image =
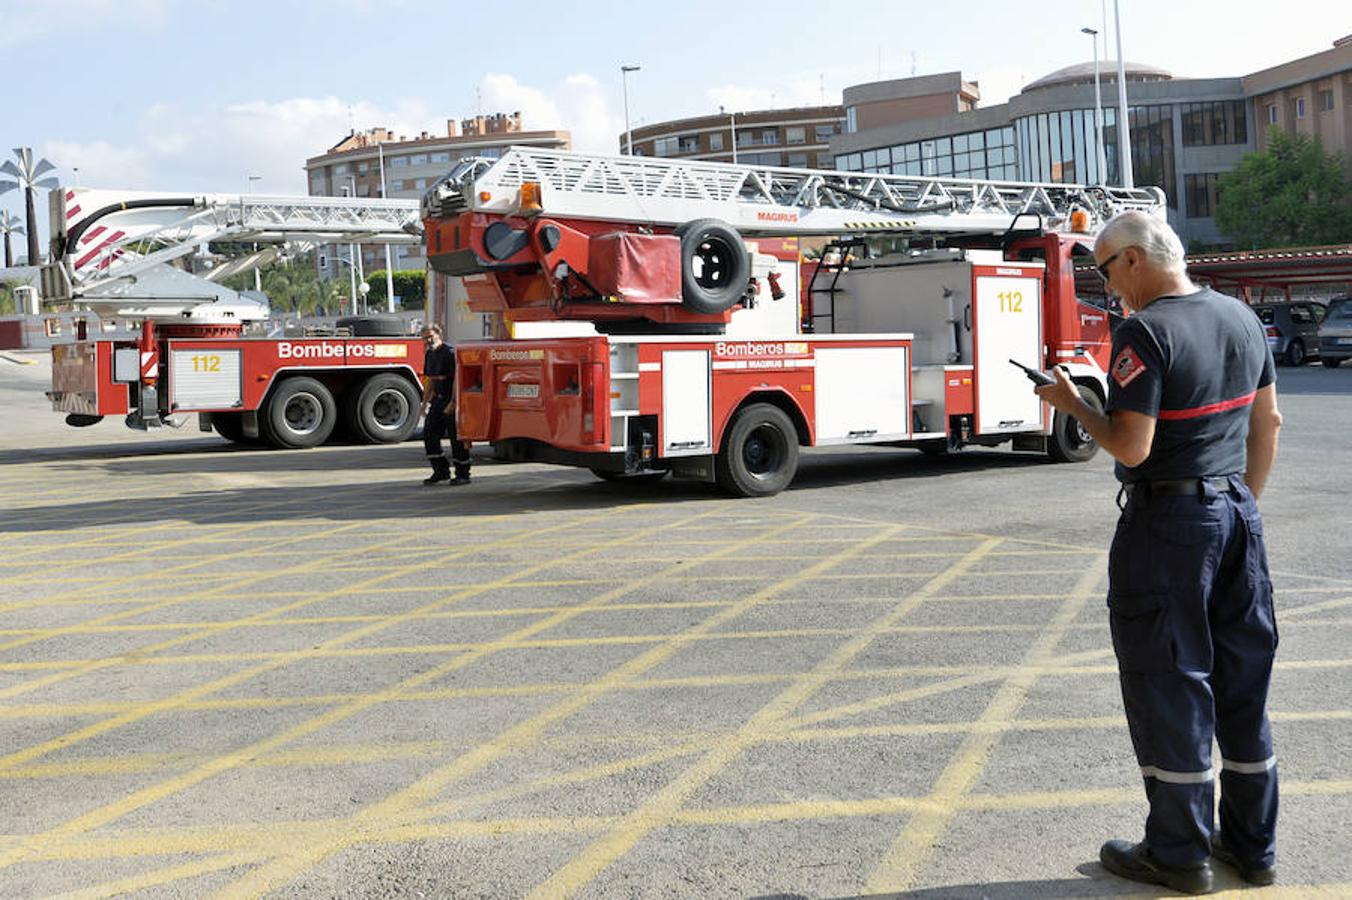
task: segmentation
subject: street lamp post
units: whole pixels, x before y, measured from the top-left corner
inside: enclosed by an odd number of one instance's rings
[[[358,315],[357,298],[357,277],[354,256],[353,244],[348,243],[349,257],[345,262],[349,264],[350,284],[350,293],[351,311],[353,315]],[[352,196],[355,192],[355,179],[352,190],[347,186],[340,186],[341,196]],[[342,257],[334,257],[340,259]]]
[[[390,245],[387,241],[384,247],[386,266],[387,312],[394,313],[395,307],[393,280],[393,265]],[[380,171],[380,190],[382,199],[386,199],[386,179],[383,155],[383,144],[377,141],[378,161]]]
[[[1129,188],[1134,187],[1134,176],[1130,150],[1129,121],[1124,59],[1122,49],[1119,1],[1114,0],[1114,10],[1117,56],[1118,104],[1117,134],[1122,187]]]
[[[626,130],[626,137],[627,155],[633,156],[632,137],[630,125],[627,89],[627,73],[639,71],[641,67],[636,65],[632,66],[626,65],[621,66],[624,103],[624,110]]]
[[[1085,34],[1090,35],[1093,42],[1094,75],[1095,97],[1095,147],[1098,176],[1098,183],[1107,185],[1106,165],[1102,134],[1103,126],[1099,62],[1097,37],[1099,32],[1093,28],[1085,27],[1080,30]]]
[[[262,175],[246,175],[246,195],[252,192],[252,186],[254,182],[262,180]],[[255,284],[255,290],[261,293],[261,275],[260,268],[257,264],[254,266]],[[257,253],[257,243],[253,243],[253,252]]]

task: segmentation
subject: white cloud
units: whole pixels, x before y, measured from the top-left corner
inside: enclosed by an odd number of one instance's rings
[[[571,134],[573,148],[581,152],[613,154],[618,150],[617,138],[624,130],[623,114],[612,108],[613,99],[593,75],[582,73],[570,75],[551,91],[522,84],[512,75],[492,73],[485,76],[481,85],[484,112],[521,112],[524,130],[569,130]]]
[[[708,89],[704,92],[714,110],[721,106],[729,112],[768,109],[779,109],[837,104],[841,101],[840,92],[823,88],[821,77],[816,75],[801,75],[768,87],[728,84]]]
[[[151,105],[139,117],[135,144],[114,145],[102,140],[87,142],[62,139],[49,140],[41,152],[62,167],[61,178],[67,181],[70,168],[78,167],[80,184],[109,188],[203,192],[236,192],[244,189],[247,175],[263,176],[254,189],[262,193],[305,194],[304,159],[323,153],[354,127],[387,126],[397,134],[412,135],[424,130],[444,133],[444,120],[436,117],[422,100],[405,100],[388,109],[365,102],[350,105],[335,97],[300,97],[275,102],[259,101],[185,109],[162,103]]]

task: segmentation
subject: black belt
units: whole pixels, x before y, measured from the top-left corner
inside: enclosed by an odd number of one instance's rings
[[[1213,476],[1185,479],[1145,481],[1122,483],[1122,491],[1129,497],[1172,496],[1197,496],[1204,493],[1206,485],[1210,485],[1220,494],[1234,489],[1229,476]]]

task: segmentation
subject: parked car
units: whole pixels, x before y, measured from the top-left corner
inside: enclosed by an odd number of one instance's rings
[[[1320,351],[1318,337],[1319,325],[1325,314],[1324,304],[1305,301],[1287,303],[1261,304],[1252,307],[1265,327],[1268,343],[1276,360],[1294,366],[1304,365],[1310,355],[1318,355]]]
[[[1327,313],[1318,330],[1320,360],[1325,366],[1335,368],[1344,361],[1352,357],[1352,296],[1334,300],[1329,304]]]

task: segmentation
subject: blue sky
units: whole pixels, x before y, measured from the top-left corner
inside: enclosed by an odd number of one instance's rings
[[[389,125],[401,133],[444,132],[445,120],[485,112],[521,110],[527,128],[567,128],[578,149],[612,153],[624,123],[619,65],[641,65],[628,84],[633,124],[714,112],[720,105],[742,109],[838,102],[843,87],[876,79],[957,70],[981,82],[983,105],[992,105],[1048,71],[1092,58],[1082,26],[1101,27],[1101,0],[879,2],[866,13],[845,14],[864,5],[779,0],[753,4],[683,0],[679,3],[485,0],[476,3],[354,0],[195,0],[0,0],[0,56],[7,81],[0,121],[0,155],[24,144],[57,164],[62,182],[97,186],[198,192],[243,190],[247,175],[262,175],[254,190],[265,193],[304,193],[303,160],[328,148],[350,128]],[[1346,1],[1306,0],[1277,7],[1268,0],[1121,0],[1125,57],[1187,76],[1239,75],[1325,49],[1352,29]],[[0,196],[0,207],[20,213],[22,202],[14,192]]]

